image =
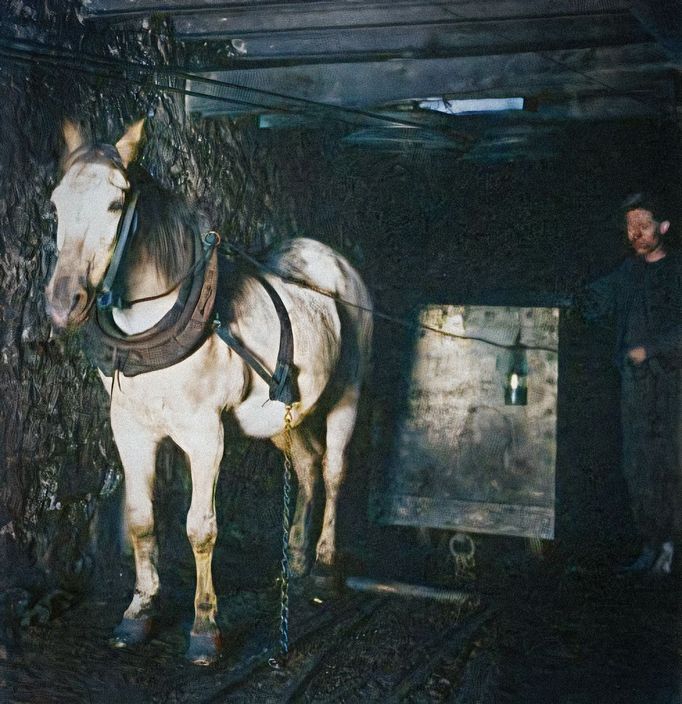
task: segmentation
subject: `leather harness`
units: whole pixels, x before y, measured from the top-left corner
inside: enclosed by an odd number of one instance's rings
[[[117,271],[127,244],[134,235],[137,194],[133,192],[121,221],[111,262],[96,298],[97,302],[83,328],[86,356],[104,375],[112,378],[118,373],[128,377],[169,367],[188,357],[214,332],[269,385],[269,399],[290,404],[300,399],[293,360],[294,344],[290,318],[280,297],[272,285],[255,271],[250,272],[265,289],[273,303],[280,322],[280,341],[275,371],[271,375],[256,358],[229,330],[229,302],[215,300],[219,287],[219,269],[224,277],[228,272],[225,258],[219,251],[220,237],[212,231],[194,239],[194,264],[181,282],[177,301],[161,320],[149,330],[131,336],[121,332],[113,320],[112,307],[121,307],[124,303],[116,288]]]

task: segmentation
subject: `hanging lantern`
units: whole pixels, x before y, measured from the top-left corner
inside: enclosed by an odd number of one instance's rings
[[[507,376],[507,380],[505,390],[505,405],[527,405],[527,383],[528,369],[525,348],[519,344],[518,337],[512,353],[512,361]]]

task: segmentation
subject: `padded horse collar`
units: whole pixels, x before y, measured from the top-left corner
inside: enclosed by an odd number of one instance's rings
[[[193,266],[193,276],[187,278],[180,288],[177,301],[161,320],[149,330],[137,334],[129,335],[122,333],[113,320],[111,308],[94,308],[83,330],[86,354],[92,363],[106,376],[113,376],[118,372],[128,377],[168,367],[183,360],[198,348],[212,332],[212,317],[217,287],[217,261],[216,242],[205,237],[202,242],[197,234],[195,242],[195,262]]]

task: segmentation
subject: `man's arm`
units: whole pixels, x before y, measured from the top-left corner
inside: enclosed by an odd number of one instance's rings
[[[669,326],[662,332],[654,336],[636,347],[630,349],[627,353],[628,358],[635,364],[640,364],[647,359],[653,357],[659,357],[676,368],[682,368],[682,259],[677,259],[676,273],[672,280],[671,286],[667,294],[671,303]]]
[[[671,289],[668,293],[671,302],[670,325],[667,329],[653,338],[644,345],[648,357],[658,356],[678,369],[682,366],[682,259],[677,259],[676,274],[672,281]]]

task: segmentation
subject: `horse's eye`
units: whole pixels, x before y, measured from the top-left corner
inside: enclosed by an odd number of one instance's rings
[[[118,201],[113,201],[109,206],[108,208],[109,212],[119,212],[123,210],[123,204],[122,202],[117,200]]]

